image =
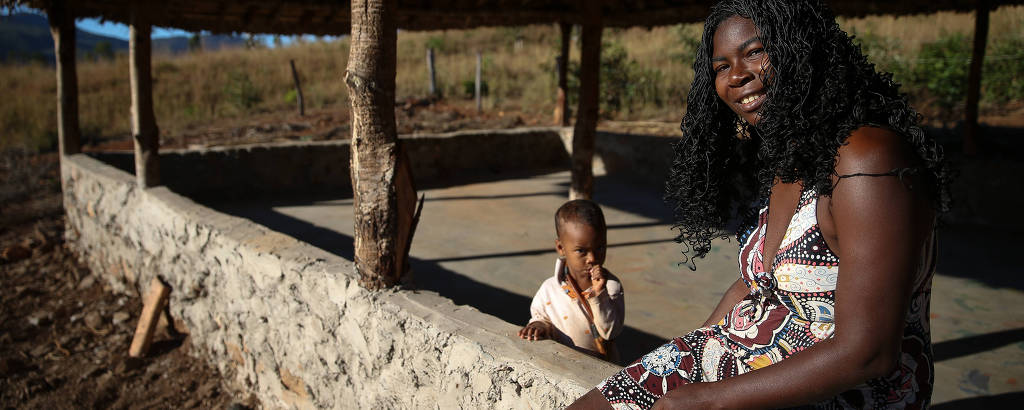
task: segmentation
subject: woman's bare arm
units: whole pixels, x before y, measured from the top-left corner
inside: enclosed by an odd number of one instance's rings
[[[702,327],[707,327],[711,325],[716,324],[729,313],[732,308],[749,293],[749,289],[742,279],[737,279],[726,291],[718,304],[706,321],[703,323]]]

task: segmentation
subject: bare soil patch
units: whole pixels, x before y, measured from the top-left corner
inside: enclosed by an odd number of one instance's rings
[[[4,196],[0,209],[0,367],[0,408],[11,408],[245,408],[257,406],[255,399],[238,397],[222,384],[222,376],[206,362],[189,355],[190,340],[165,328],[157,336],[149,355],[140,359],[128,358],[127,353],[141,307],[138,295],[118,295],[107,289],[101,279],[80,262],[63,241],[64,228],[56,155],[29,156],[6,152],[0,173]]]

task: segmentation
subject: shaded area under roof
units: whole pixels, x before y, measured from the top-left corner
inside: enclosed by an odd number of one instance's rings
[[[236,0],[232,1],[192,0],[139,1],[135,0],[67,0],[68,4],[76,17],[89,17],[129,24],[132,5],[139,6],[153,26],[177,28],[189,31],[207,30],[216,33],[243,32],[251,33],[337,35],[349,34],[350,2],[335,0]],[[516,26],[562,22],[582,23],[582,5],[584,1],[600,1],[602,5],[603,26],[611,27],[654,26],[703,21],[713,1],[683,0],[634,0],[624,1],[602,0],[398,0],[398,28],[409,30],[462,29],[486,26]],[[828,1],[838,16],[861,16],[875,14],[914,14],[941,11],[973,11],[978,0],[910,0],[906,1],[875,0],[871,1]],[[3,5],[20,5],[46,10],[54,0],[0,0]],[[1020,0],[994,0],[986,2],[991,6],[1024,3]]]

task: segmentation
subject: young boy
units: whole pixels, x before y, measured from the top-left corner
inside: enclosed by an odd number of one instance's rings
[[[606,225],[602,211],[596,203],[588,200],[573,200],[562,205],[555,214],[556,248],[559,255],[554,275],[543,282],[532,301],[530,322],[517,333],[521,338],[529,340],[553,339],[568,346],[583,350],[614,362],[619,361],[613,339],[622,332],[624,317],[624,298],[622,286],[618,279],[602,266],[606,253]]]

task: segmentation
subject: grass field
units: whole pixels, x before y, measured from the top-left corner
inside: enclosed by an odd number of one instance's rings
[[[155,112],[163,135],[173,135],[191,127],[222,119],[293,109],[295,98],[288,61],[294,59],[301,76],[306,104],[310,109],[346,110],[348,106],[343,78],[348,52],[347,40],[308,42],[280,48],[237,49],[172,56],[153,56]],[[442,94],[451,105],[469,105],[477,50],[483,54],[483,75],[488,91],[483,103],[485,110],[517,111],[532,115],[548,115],[553,110],[556,80],[554,70],[559,38],[554,25],[513,28],[485,28],[467,31],[399,32],[396,88],[398,99],[427,96],[428,88],[425,53],[428,46],[436,50],[437,79]],[[604,30],[604,79],[602,85],[602,116],[618,120],[677,120],[684,109],[684,98],[691,80],[693,44],[699,38],[700,24],[647,28]],[[921,59],[922,50],[934,50],[941,40],[969,47],[974,22],[972,14],[946,12],[928,15],[900,17],[881,16],[839,20],[842,27],[864,39],[867,52],[881,67],[893,70],[924,114],[941,119],[957,118],[960,112],[956,102],[942,109],[931,109],[941,92],[929,92],[928,77],[950,76],[944,84],[962,85],[959,76],[968,63],[959,53]],[[0,105],[0,149],[18,147],[32,151],[49,149],[55,145],[55,84],[53,68],[45,65],[0,65],[0,87],[8,95]],[[79,61],[78,70],[81,126],[85,138],[126,138],[129,131],[129,89],[127,56],[119,55],[109,60]],[[1024,83],[1016,78],[1024,66],[1024,7],[1002,7],[991,14],[987,65],[1005,76],[993,75],[983,90],[982,112],[1000,114],[1010,107],[1019,107],[1024,99]],[[578,43],[573,44],[570,68],[578,58]],[[923,65],[939,60],[943,65],[937,68]]]

